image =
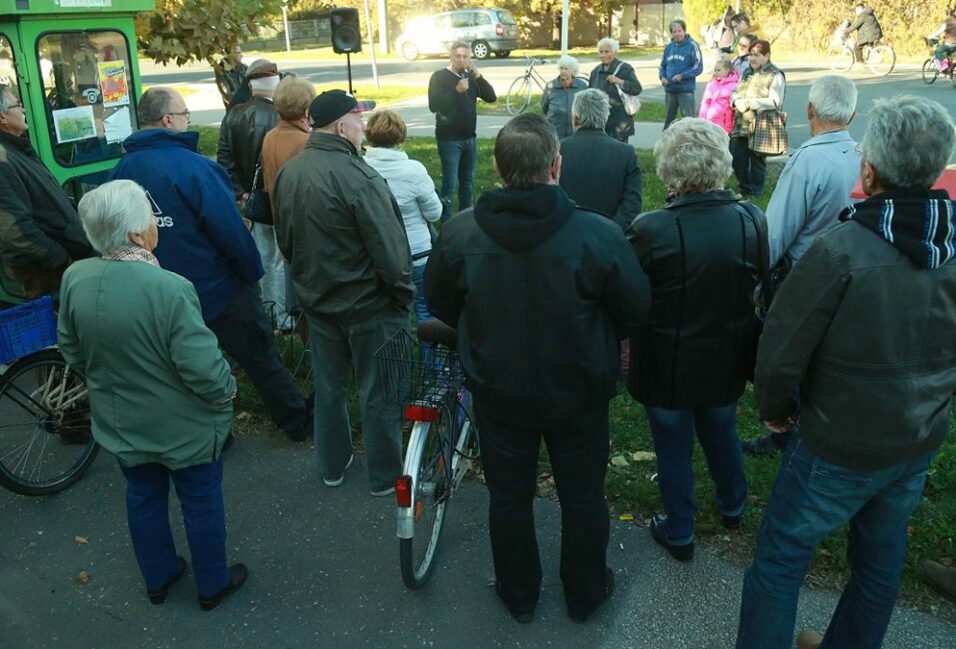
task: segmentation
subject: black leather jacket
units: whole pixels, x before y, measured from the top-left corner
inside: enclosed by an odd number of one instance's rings
[[[279,120],[271,99],[259,96],[255,96],[249,101],[233,108],[227,112],[220,126],[220,138],[217,150],[217,161],[227,170],[237,197],[250,191],[253,182],[255,167],[261,152],[262,142],[267,132],[271,130],[278,124]]]

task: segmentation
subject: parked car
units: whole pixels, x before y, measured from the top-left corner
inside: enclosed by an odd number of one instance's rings
[[[422,55],[447,54],[451,45],[458,41],[469,43],[474,58],[485,59],[492,53],[499,57],[506,57],[519,46],[519,31],[515,20],[509,11],[498,8],[486,9],[465,9],[446,12],[412,20],[396,41],[396,47],[406,59],[413,60]]]

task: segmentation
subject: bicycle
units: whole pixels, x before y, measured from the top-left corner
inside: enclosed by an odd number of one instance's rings
[[[836,72],[846,72],[855,64],[855,56],[854,49],[850,43],[850,38],[846,31],[849,26],[850,22],[846,20],[834,31],[833,40],[827,51],[827,58],[829,67]],[[896,59],[896,54],[891,45],[867,43],[862,48],[863,61],[874,75],[885,76],[891,73],[895,67]]]
[[[530,57],[526,57],[527,67],[524,73],[516,78],[511,84],[506,96],[506,110],[511,115],[517,115],[527,109],[531,102],[533,82],[543,93],[549,83],[534,66],[545,64],[547,60]]]
[[[939,69],[935,56],[935,49],[939,42],[937,39],[931,39],[924,37],[925,43],[933,49],[934,53],[922,64],[922,79],[927,84],[933,84],[941,74],[949,78],[953,86],[956,87],[956,76],[954,76],[954,62],[952,54],[949,55],[943,60],[947,63],[943,71]]]
[[[91,433],[88,392],[82,378],[70,369],[56,346],[56,328],[51,297],[47,296],[0,312],[0,360],[10,365],[0,364],[0,485],[18,494],[34,496],[48,495],[65,489],[77,481],[94,461],[99,449]]]
[[[471,395],[464,385],[464,377],[459,358],[454,350],[455,330],[434,318],[419,325],[417,341],[405,331],[398,332],[374,352],[390,399],[397,399],[403,404],[405,419],[413,423],[404,458],[403,474],[396,478],[397,530],[400,548],[399,558],[403,581],[409,589],[420,589],[431,575],[448,504],[478,454],[478,430],[474,420]]]

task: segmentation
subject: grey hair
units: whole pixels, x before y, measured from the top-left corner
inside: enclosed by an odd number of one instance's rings
[[[506,186],[518,189],[528,189],[538,184],[547,183],[550,177],[549,172],[551,166],[559,154],[559,139],[553,126],[542,116],[531,113],[523,113],[508,121],[501,129],[496,138],[494,150],[495,164]]]
[[[161,122],[164,116],[170,113],[175,92],[171,88],[160,86],[150,88],[144,92],[140,99],[137,109],[138,120],[141,126],[150,126]]]
[[[619,42],[613,38],[609,37],[601,38],[597,43],[597,48],[599,51],[602,47],[609,46],[612,52],[616,55],[619,51],[620,47]]]
[[[847,125],[855,114],[857,105],[857,89],[853,81],[842,76],[832,75],[828,75],[818,78],[810,87],[808,102],[814,106],[814,110],[821,121],[836,124]]]
[[[471,46],[467,43],[463,41],[455,41],[449,49],[449,54],[453,54],[457,49],[463,48],[471,51]]]
[[[681,118],[663,131],[654,148],[657,173],[663,183],[680,194],[691,192],[706,192],[721,188],[732,173],[732,158],[729,151],[729,137],[722,128],[711,122],[700,118]]]
[[[271,95],[275,91],[281,80],[280,75],[273,75],[266,77],[261,77],[248,80],[248,83],[250,90],[253,95]]]
[[[556,61],[560,71],[560,69],[565,67],[571,70],[575,76],[579,74],[580,70],[580,66],[577,59],[568,55],[563,55]]]
[[[607,122],[610,111],[609,99],[607,93],[595,88],[579,91],[574,97],[572,105],[572,115],[578,119],[578,128],[591,128],[603,130]]]
[[[863,160],[874,168],[880,184],[885,188],[927,188],[933,185],[945,168],[956,144],[953,122],[948,112],[940,103],[927,98],[913,95],[900,94],[889,98],[876,99],[868,114],[863,144]]]
[[[143,188],[132,180],[116,180],[106,183],[83,195],[77,207],[83,229],[93,247],[102,254],[107,254],[133,245],[128,237],[130,233],[140,234],[146,232],[154,218],[151,205]]]
[[[10,106],[7,101],[6,96],[8,91],[12,95],[16,98],[16,94],[11,86],[6,84],[0,84],[0,112],[6,112],[10,110]]]

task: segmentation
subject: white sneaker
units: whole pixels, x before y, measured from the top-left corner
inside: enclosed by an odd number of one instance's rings
[[[370,494],[374,497],[384,497],[395,493],[395,489],[394,486],[387,489],[379,491],[370,491]]]
[[[353,454],[343,469],[341,475],[336,479],[330,479],[324,478],[323,480],[324,484],[328,487],[336,487],[340,486],[344,483],[345,473],[352,463],[354,459],[354,454]]]

